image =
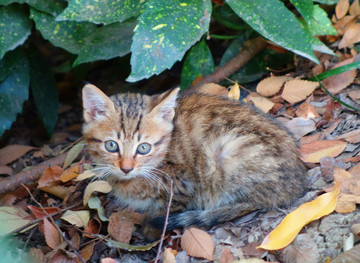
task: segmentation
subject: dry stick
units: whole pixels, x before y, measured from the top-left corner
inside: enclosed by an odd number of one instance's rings
[[[166,229],[168,224],[168,221],[170,210],[171,205],[173,196],[173,180],[171,180],[170,183],[170,195],[168,204],[166,214],[165,221],[162,234],[161,236],[160,243],[158,248],[157,255],[155,259],[155,263],[157,263],[159,260],[160,255],[164,239],[166,233]]]
[[[207,83],[214,82],[218,82],[229,76],[237,71],[249,61],[257,54],[261,51],[266,48],[266,41],[262,37],[258,37],[245,42],[243,47],[238,54],[225,64],[215,70],[212,74],[208,75],[190,87],[190,91],[194,92],[198,91],[201,86]]]
[[[54,220],[47,212],[44,208],[34,197],[28,187],[26,187],[23,183],[22,185],[26,190],[29,194],[31,198],[43,211],[48,217],[53,224],[54,226],[61,235],[65,241],[73,251],[76,256],[78,257],[81,262],[86,263],[86,261],[82,258],[80,254],[77,250],[73,245],[71,241],[67,239],[65,234],[63,233]]]

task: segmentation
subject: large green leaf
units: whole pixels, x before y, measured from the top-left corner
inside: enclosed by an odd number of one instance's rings
[[[58,92],[56,85],[55,79],[53,73],[51,69],[42,56],[41,53],[34,48],[31,48],[29,53],[30,75],[30,83],[31,87],[32,95],[34,99],[36,107],[38,111],[39,118],[41,119],[50,137],[52,134],[57,120],[59,103]]]
[[[212,7],[210,0],[185,0],[181,1],[175,0],[151,0],[147,5],[145,10],[139,18],[139,22],[136,28],[131,49],[132,53],[131,60],[132,71],[127,80],[131,82],[150,77],[154,74],[159,74],[164,70],[169,68],[177,61],[182,59],[186,51],[199,40],[204,33],[208,31]]]
[[[233,40],[224,53],[220,61],[219,66],[221,66],[223,65],[235,56],[237,55],[243,46],[244,40],[245,40],[243,35],[240,35],[237,39]]]
[[[54,45],[63,48],[71,53],[78,54],[78,57],[74,63],[76,65],[86,62],[89,62],[102,59],[108,59],[124,55],[130,52],[131,39],[136,22],[137,21],[128,21],[121,23],[114,23],[110,25],[98,27],[92,23],[85,22],[65,21],[57,22],[53,16],[43,13],[31,8],[31,18],[35,20],[36,27],[41,33],[44,38],[49,40]]]
[[[15,4],[7,6],[0,6],[0,59],[2,59],[6,52],[14,49],[25,42],[31,32],[32,22],[29,18],[25,8],[22,6]]]
[[[77,1],[70,1],[69,6],[55,19],[58,21],[70,20],[79,21],[86,21],[95,23],[100,24],[110,24],[116,22],[121,22],[126,20],[132,17],[136,17],[142,13],[148,0],[119,0],[121,1],[105,0],[100,1],[98,0],[79,0]]]
[[[337,33],[326,13],[319,5],[315,5],[313,8],[311,19],[307,21],[303,21],[303,24],[305,28],[312,36],[319,35],[336,35]]]
[[[296,18],[284,5],[280,0],[269,0],[265,1],[261,0],[226,0],[230,7],[245,21],[255,30],[267,38],[283,47],[318,63],[318,60],[314,54],[312,48],[312,37],[302,28],[300,23]]]
[[[15,50],[8,52],[4,57],[0,63],[1,66],[7,67],[6,76],[0,84],[0,136],[8,129],[12,126],[11,125],[16,118],[17,114],[21,112],[24,101],[28,99],[29,93],[29,65],[25,55],[20,48]]]
[[[205,41],[203,40],[198,43],[192,47],[186,56],[183,66],[181,74],[181,80],[180,85],[181,89],[185,89],[189,87],[196,78],[200,76],[205,76],[209,74],[214,71],[215,67],[214,61],[210,50]]]
[[[339,0],[313,0],[313,2],[316,2],[324,4],[329,5],[335,4],[339,2]]]
[[[301,15],[305,20],[305,21],[309,21],[312,19],[313,9],[313,4],[312,0],[290,0],[290,1],[295,7],[299,12]]]
[[[25,3],[31,6],[40,11],[45,12],[54,16],[55,16],[61,12],[66,6],[66,1],[60,0],[9,0],[0,0],[0,4],[5,5],[7,5],[11,3]]]

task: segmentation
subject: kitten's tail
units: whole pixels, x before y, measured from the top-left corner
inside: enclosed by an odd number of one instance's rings
[[[245,215],[261,208],[257,205],[248,203],[238,203],[236,204],[228,205],[207,210],[191,210],[176,214],[170,215],[168,221],[167,230],[171,230],[184,227],[193,225],[211,227],[218,224],[230,221],[234,219]],[[165,221],[165,217],[161,216],[151,220],[150,225],[155,228],[162,229],[164,225]]]

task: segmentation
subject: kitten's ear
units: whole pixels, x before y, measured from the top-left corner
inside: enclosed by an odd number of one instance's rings
[[[110,112],[115,111],[114,105],[112,101],[99,89],[95,86],[90,84],[86,84],[83,88],[82,92],[84,112],[83,113],[85,121],[86,122],[92,121],[104,116],[109,116]]]
[[[161,99],[159,103],[154,107],[150,114],[154,115],[157,119],[163,120],[171,122],[173,120],[175,113],[176,101],[178,94],[180,90],[179,88],[175,88],[175,89],[162,95],[160,95]]]

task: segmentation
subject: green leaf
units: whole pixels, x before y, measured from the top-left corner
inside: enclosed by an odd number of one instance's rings
[[[78,1],[70,1],[69,6],[55,19],[58,21],[70,20],[79,21],[85,21],[92,22],[98,24],[110,24],[116,22],[121,22],[126,20],[132,17],[136,17],[142,13],[148,0],[119,0],[121,1],[105,0],[100,1],[98,0],[80,0]]]
[[[71,53],[78,54],[78,57],[74,63],[74,66],[87,62],[103,59],[109,59],[119,56],[123,56],[130,52],[131,39],[136,21],[128,21],[121,23],[114,23],[110,25],[99,27],[91,23],[70,21],[57,22],[54,17],[31,8],[31,18],[36,22],[36,27],[41,33],[44,38],[49,40],[54,45],[63,48]]]
[[[243,20],[239,18],[237,14],[235,14],[233,10],[232,10],[227,4],[223,6],[218,5],[214,8],[213,12],[213,16],[218,22],[227,27],[236,30],[243,30],[244,28],[248,28],[248,26],[244,24]]]
[[[305,20],[306,21],[311,21],[313,12],[313,4],[312,0],[290,0],[290,1],[295,7],[299,12],[301,15]]]
[[[16,118],[17,114],[21,112],[24,101],[28,99],[29,95],[29,83],[30,79],[29,68],[28,62],[25,55],[20,48],[15,50],[7,53],[4,57],[2,61],[0,61],[0,65],[6,66],[8,70],[4,70],[6,76],[0,84],[0,136],[8,129],[10,128],[13,122]]]
[[[11,3],[21,3],[19,4],[25,3],[31,6],[40,11],[45,12],[54,16],[55,16],[61,12],[66,6],[66,1],[60,0],[45,0],[47,1],[41,0],[0,0],[0,4],[5,5],[7,5]]]
[[[313,7],[313,11],[311,19],[306,22],[302,21],[305,28],[312,36],[319,35],[336,35],[337,33],[326,13],[323,9],[322,10],[318,4]]]
[[[241,35],[230,44],[224,53],[220,61],[219,66],[221,66],[223,65],[239,53],[240,50],[243,46],[244,41],[244,37],[245,36]]]
[[[210,0],[185,0],[181,1],[173,0],[151,0],[147,5],[145,10],[139,18],[139,22],[136,28],[131,48],[132,54],[131,59],[132,71],[127,81],[132,82],[149,77],[171,67],[175,62],[182,59],[186,51],[199,40],[204,33],[208,31],[212,7]]]
[[[186,57],[183,66],[181,74],[181,80],[180,85],[181,89],[185,89],[189,87],[196,78],[202,75],[204,77],[214,71],[215,67],[214,61],[211,52],[209,48],[204,40],[202,40],[191,48]]]
[[[24,219],[29,215],[22,209],[17,207],[3,206],[1,207],[0,208],[0,236],[4,236],[18,229],[19,228],[24,226],[31,222],[32,221],[28,219]]]
[[[51,69],[39,51],[32,47],[29,53],[30,75],[30,81],[31,89],[32,93],[38,113],[39,117],[42,121],[47,132],[50,137],[54,130],[57,121],[58,113],[59,102],[59,98],[54,75]]]
[[[337,4],[339,0],[313,0],[313,2],[317,2],[322,4],[329,5]]]
[[[335,75],[340,74],[344,72],[349,71],[355,69],[360,69],[360,61],[357,61],[355,62],[329,70],[318,75],[317,76],[310,79],[312,81],[320,81]]]
[[[28,17],[28,15],[24,7],[16,4],[6,6],[0,6],[0,59],[2,59],[6,52],[14,49],[20,45],[22,45],[31,33],[32,21]]]
[[[300,23],[292,13],[285,7],[283,3],[278,0],[269,0],[265,1],[261,0],[226,0],[226,1],[234,11],[254,29],[265,37],[285,48],[318,63],[318,60],[312,50],[312,37],[302,28]]]
[[[91,196],[88,202],[88,204],[89,208],[97,210],[99,218],[103,222],[109,221],[105,214],[105,208],[103,207],[102,206],[100,199],[96,196]]]

